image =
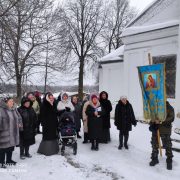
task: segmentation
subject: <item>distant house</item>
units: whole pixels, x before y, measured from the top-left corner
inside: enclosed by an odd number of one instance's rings
[[[175,107],[176,111],[180,111],[180,41],[180,36],[179,38],[180,30],[179,26],[180,20],[180,0],[156,0],[151,4],[130,23],[122,33],[122,37],[124,45],[113,52],[100,59],[99,78],[99,89],[108,91],[110,98],[113,102],[118,100],[121,95],[126,95],[132,104],[136,115],[139,119],[143,119],[143,108],[141,88],[140,89],[137,67],[139,66],[148,65],[148,53],[152,53],[151,54],[153,58],[153,63],[166,63],[167,87],[167,94],[171,104]]]

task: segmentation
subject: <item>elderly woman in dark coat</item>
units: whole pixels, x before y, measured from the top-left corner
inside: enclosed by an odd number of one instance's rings
[[[54,98],[52,94],[51,93],[47,93],[43,101],[40,112],[41,121],[43,129],[43,138],[38,150],[38,153],[40,153],[48,156],[49,155],[57,154],[59,151],[58,138],[57,133],[58,123],[56,106],[54,102]]]
[[[12,160],[12,155],[15,146],[19,145],[19,129],[22,128],[22,120],[20,115],[14,105],[14,102],[12,98],[6,98],[0,102],[0,167],[2,168],[6,168],[6,166],[5,164],[17,165],[16,164],[16,162]],[[5,156],[6,158],[6,164],[5,162]]]
[[[104,110],[104,114],[102,116],[103,129],[102,130],[102,140],[101,138],[102,143],[108,143],[110,140],[110,126],[111,128],[110,119],[110,112],[112,111],[112,107],[111,103],[108,99],[108,93],[104,91],[103,90],[100,94],[100,103]]]
[[[21,105],[18,109],[19,112],[22,118],[23,126],[23,131],[20,131],[20,157],[21,159],[25,159],[25,157],[31,158],[32,157],[29,153],[29,149],[30,145],[36,144],[35,143],[35,138],[37,117],[35,112],[33,108],[32,109],[32,104],[33,104],[27,97],[23,97],[21,101]]]
[[[79,134],[81,127],[82,112],[82,107],[80,103],[79,104],[77,96],[73,96],[71,101],[74,107],[74,111],[73,112],[76,126],[77,138],[81,138],[81,136]]]
[[[132,106],[127,99],[127,97],[126,96],[122,96],[120,99],[120,100],[116,106],[115,113],[115,125],[120,132],[119,133],[119,144],[120,142],[118,149],[122,149],[123,145],[123,138],[124,140],[124,146],[127,150],[128,149],[128,145],[127,144],[129,136],[129,131],[133,130],[132,129],[132,125],[136,126],[137,122],[135,118],[134,113]]]
[[[98,151],[99,149],[99,142],[101,138],[102,134],[102,119],[101,115],[103,114],[103,111],[98,99],[99,98],[95,95],[92,95],[91,98],[91,102],[90,100],[88,107],[87,105],[86,113],[88,117],[88,134],[92,144],[91,149],[91,150],[95,150]]]

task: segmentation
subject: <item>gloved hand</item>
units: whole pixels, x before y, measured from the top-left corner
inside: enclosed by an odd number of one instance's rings
[[[70,112],[71,110],[71,108],[67,107],[65,107],[67,112]]]
[[[151,123],[149,127],[149,129],[151,132],[155,132],[159,129],[159,125],[154,123]]]

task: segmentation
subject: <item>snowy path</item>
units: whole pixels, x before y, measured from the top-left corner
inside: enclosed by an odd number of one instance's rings
[[[63,158],[60,154],[49,157],[43,156],[36,153],[38,147],[41,140],[41,135],[36,136],[37,143],[31,147],[30,152],[33,156],[33,158],[24,160],[19,160],[19,148],[16,148],[14,155],[14,159],[18,161],[20,165],[15,167],[17,169],[8,168],[8,171],[19,170],[23,170],[26,172],[0,172],[0,179],[9,180],[55,180],[59,179],[66,180],[102,180],[117,180],[121,179],[128,180],[150,180],[154,179],[163,180],[170,180],[168,179],[177,180],[180,178],[180,153],[174,152],[173,170],[171,171],[166,170],[166,158],[163,150],[163,156],[160,160],[160,164],[155,167],[149,167],[150,155],[151,151],[150,140],[150,135],[147,125],[138,123],[137,127],[130,133],[129,150],[118,150],[118,132],[114,126],[111,129],[111,134],[112,142],[109,144],[100,144],[100,150],[96,152],[90,150],[90,144],[82,144],[82,140],[78,140],[78,153],[75,157],[72,153],[72,149],[68,148],[67,147],[65,156]],[[180,139],[180,136],[177,137]]]

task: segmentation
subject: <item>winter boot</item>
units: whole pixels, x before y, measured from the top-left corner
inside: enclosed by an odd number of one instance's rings
[[[125,149],[129,149],[129,148],[127,144],[129,136],[130,135],[125,135],[124,145]]]
[[[168,170],[172,170],[172,158],[167,158],[166,163],[167,161],[167,168]]]
[[[153,158],[149,164],[150,166],[154,166],[159,163],[159,160],[156,158],[154,158],[154,160]]]
[[[95,143],[93,139],[92,141],[91,144],[92,142],[91,150],[95,150]]]
[[[20,146],[20,159],[24,160],[25,159],[24,148],[23,146]]]
[[[16,165],[18,163],[14,161],[12,159],[12,151],[8,151],[6,154],[6,164],[9,165]]]
[[[26,146],[25,149],[25,157],[30,158],[33,156],[29,154],[29,146]]]
[[[6,168],[5,161],[5,153],[3,152],[1,153],[0,154],[0,168]]]
[[[123,146],[123,135],[119,135],[119,144],[118,149],[121,150]]]
[[[88,133],[84,133],[84,139],[83,144],[84,144],[88,143]]]
[[[167,168],[168,170],[172,170],[172,161],[171,163],[167,163]]]
[[[99,144],[97,140],[96,141],[95,150],[98,151],[99,149]]]
[[[0,164],[0,168],[6,169],[7,167],[4,163],[2,164]]]

